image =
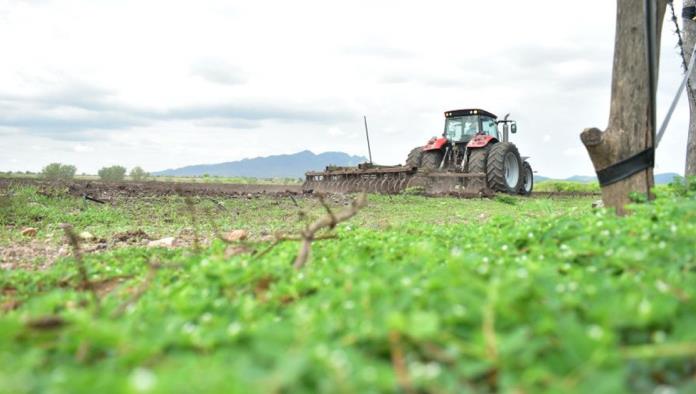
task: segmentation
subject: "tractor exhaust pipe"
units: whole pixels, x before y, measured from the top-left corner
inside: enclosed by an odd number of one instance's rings
[[[510,115],[509,113],[507,114],[506,114],[503,120],[503,142],[508,142],[509,140],[509,125],[508,119]]]

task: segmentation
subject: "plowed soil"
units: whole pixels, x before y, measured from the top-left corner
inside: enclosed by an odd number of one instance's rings
[[[161,182],[156,181],[140,182],[120,182],[116,183],[88,180],[74,180],[66,182],[52,182],[35,179],[16,179],[0,178],[0,190],[5,189],[12,185],[33,185],[46,193],[67,192],[72,195],[82,197],[86,196],[101,200],[107,200],[119,197],[144,197],[173,195],[206,196],[225,196],[229,197],[240,196],[273,195],[289,195],[302,193],[301,185],[277,185],[205,183]]]
[[[300,184],[286,185],[242,184],[206,183],[162,182],[158,181],[136,182],[131,181],[114,183],[90,180],[74,180],[66,182],[52,182],[38,179],[0,178],[0,192],[12,185],[31,185],[35,186],[47,194],[59,192],[81,197],[87,196],[104,201],[121,197],[144,197],[178,195],[187,196],[230,197],[254,197],[266,195],[283,197],[304,193]],[[601,193],[593,192],[533,192],[531,197],[542,198],[552,198],[601,196]],[[436,192],[428,194],[432,196],[446,196],[462,198],[491,198],[495,193]]]

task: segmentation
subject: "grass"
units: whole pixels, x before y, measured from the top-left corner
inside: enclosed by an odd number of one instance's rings
[[[586,193],[591,192],[596,193],[600,192],[599,184],[596,182],[586,183],[558,180],[545,180],[534,185],[534,191],[543,192],[577,192]]]
[[[42,194],[34,187],[21,187],[12,190],[12,198],[5,198],[5,207],[0,213],[0,223],[13,228],[0,231],[0,246],[24,240],[19,231],[24,227],[34,227],[38,229],[38,238],[44,240],[49,238],[56,242],[62,242],[60,224],[69,223],[81,231],[87,231],[100,238],[109,238],[118,233],[140,229],[155,238],[177,235],[183,229],[192,230],[194,224],[185,199],[177,196],[166,196],[132,199],[124,198],[117,200],[112,204],[100,205],[67,195],[58,190],[54,193]],[[494,200],[462,200],[447,198],[432,198],[420,196],[391,196],[375,195],[370,197],[370,205],[351,223],[370,228],[385,228],[411,222],[426,224],[480,223],[493,216],[513,214],[522,217],[529,217],[562,214],[582,214],[590,211],[591,199],[529,199],[504,196],[514,202],[525,202],[512,209],[507,204]],[[203,236],[212,237],[215,227],[223,231],[242,228],[250,231],[252,235],[261,236],[278,231],[297,231],[302,227],[298,220],[298,212],[301,208],[316,216],[324,210],[317,199],[300,197],[284,198],[257,196],[253,198],[244,197],[215,199],[192,197],[192,202],[198,219],[196,225]],[[341,206],[349,202],[344,198],[337,198],[329,202],[335,206]]]
[[[655,203],[634,205],[632,217],[619,218],[605,210],[591,210],[591,198],[544,199],[464,200],[410,196],[370,196],[369,207],[336,229],[337,239],[314,243],[312,261],[300,272],[290,268],[298,246],[285,242],[263,256],[229,254],[229,246],[217,239],[202,250],[125,247],[83,257],[100,299],[98,310],[81,284],[74,258],[65,258],[44,270],[9,270],[0,272],[3,311],[0,315],[0,392],[347,392],[645,392],[668,388],[685,392],[696,390],[696,251],[696,200],[688,189],[673,193],[664,189]],[[21,225],[37,226],[40,240],[59,243],[56,223],[65,222],[107,238],[116,231],[139,228],[158,235],[168,235],[191,225],[185,201],[177,198],[117,202],[114,206],[89,205],[66,196],[43,197],[30,188],[21,188],[3,202],[1,246],[24,242],[14,234]],[[196,210],[216,212],[212,220],[225,229],[246,228],[254,237],[277,230],[298,231],[297,208],[291,199],[224,199],[225,214],[207,199],[195,200]],[[314,198],[296,200],[312,219],[323,212]],[[213,225],[200,213],[199,232],[208,235]],[[329,203],[338,208],[348,201],[340,198]]]

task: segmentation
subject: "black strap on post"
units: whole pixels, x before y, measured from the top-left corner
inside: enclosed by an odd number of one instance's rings
[[[601,187],[604,187],[625,179],[634,174],[654,166],[654,156],[655,151],[653,147],[651,147],[635,155],[611,165],[608,167],[601,170],[597,171],[597,176]]]

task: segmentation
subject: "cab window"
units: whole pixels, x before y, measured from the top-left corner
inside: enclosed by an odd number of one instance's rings
[[[489,135],[497,139],[499,139],[497,126],[495,119],[488,117],[483,117],[481,118],[482,124],[482,130],[484,134]]]
[[[470,137],[477,134],[479,130],[479,116],[463,116],[459,117],[447,118],[445,126],[445,137],[454,142],[459,142],[463,140],[467,137]]]

